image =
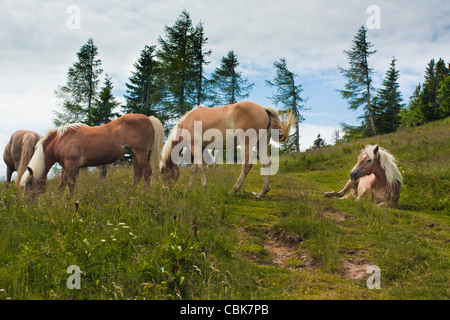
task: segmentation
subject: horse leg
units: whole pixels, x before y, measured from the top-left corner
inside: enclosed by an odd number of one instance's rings
[[[263,163],[264,179],[263,187],[261,191],[258,195],[258,197],[265,197],[265,196],[270,190],[269,181],[270,183],[270,174],[271,160],[269,152],[268,143],[266,148],[267,154],[267,159],[269,159],[268,163],[264,164]],[[260,150],[261,151],[259,147],[260,145],[258,142],[258,150]]]
[[[198,170],[198,166],[196,164],[192,164],[190,170],[190,179],[188,184],[187,189],[190,189],[192,186],[194,182],[195,176]]]
[[[9,185],[11,181],[12,175],[14,171],[14,169],[8,166],[7,165],[7,169],[6,171],[7,175],[7,179],[5,189],[8,189]]]
[[[198,164],[198,169],[200,172],[200,174],[202,185],[205,188],[207,188],[207,180],[205,170],[205,162],[204,164],[203,160],[201,164]]]
[[[73,196],[77,177],[79,172],[79,168],[78,167],[77,162],[71,161],[64,164],[64,173],[62,177],[62,179],[64,179],[63,185],[65,186],[66,182],[67,183],[69,190],[70,195]]]
[[[244,161],[242,167],[241,173],[230,192],[228,193],[233,194],[234,194],[239,191],[245,179],[253,165],[250,160],[252,155],[249,151],[253,150],[254,149],[250,149],[248,144],[241,144],[241,149],[243,145],[244,147],[241,151],[241,160],[243,157]],[[242,152],[245,152],[245,154],[242,158]]]
[[[108,166],[104,165],[100,167],[100,178],[104,180],[105,178],[106,180],[107,172],[107,167]]]
[[[230,194],[234,194],[239,191],[245,179],[253,165],[248,163],[243,163],[241,173],[235,184],[229,193]]]
[[[342,190],[338,192],[332,191],[334,192],[328,192],[324,193],[324,196],[328,198],[335,197],[343,198],[346,193],[351,189],[355,192],[358,186],[358,181],[356,181],[349,179],[348,181]]]
[[[67,180],[64,168],[62,168],[60,182],[58,188],[58,193],[61,194],[64,190],[67,184]]]
[[[147,188],[149,188],[152,171],[148,160],[148,156],[144,153],[137,153],[133,152],[134,172],[134,187],[139,183],[142,177],[144,175],[146,189]]]

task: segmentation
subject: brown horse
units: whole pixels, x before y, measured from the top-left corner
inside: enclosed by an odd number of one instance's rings
[[[4,150],[3,159],[7,166],[7,178],[6,189],[9,186],[13,172],[17,170],[17,176],[15,180],[15,184],[18,188],[20,183],[21,178],[25,171],[29,162],[33,155],[37,142],[41,139],[40,135],[33,131],[25,130],[20,130],[13,133],[10,140],[7,144]]]
[[[350,179],[342,190],[338,192],[328,192],[323,195],[326,197],[337,197],[344,198],[344,195],[350,190],[359,199],[366,193],[371,192],[373,201],[374,199],[377,205],[386,207],[389,206],[397,207],[400,193],[400,187],[403,182],[402,176],[396,164],[394,157],[383,148],[378,146],[370,146],[364,147],[362,144],[362,153],[358,156],[358,161],[350,173]]]
[[[69,124],[50,131],[45,138],[38,143],[34,154],[28,166],[28,170],[23,176],[20,184],[25,190],[35,188],[44,190],[46,177],[51,167],[57,162],[63,167],[59,188],[61,192],[68,183],[70,193],[73,193],[78,172],[80,167],[99,166],[112,163],[118,160],[128,151],[132,152],[134,167],[134,186],[144,177],[148,186],[152,171],[158,169],[160,154],[164,139],[164,132],[161,122],[153,116],[149,117],[141,114],[126,114],[102,126],[92,127],[81,124]],[[148,157],[151,150],[150,161]]]
[[[191,167],[191,175],[188,188],[192,185],[196,172],[200,171],[202,184],[205,188],[207,184],[205,172],[205,161],[211,158],[207,149],[228,150],[239,144],[241,148],[242,169],[239,177],[229,193],[233,194],[239,191],[247,175],[253,164],[253,148],[258,145],[261,157],[265,156],[269,160],[262,164],[264,169],[270,168],[271,164],[268,149],[272,131],[280,134],[279,142],[286,140],[294,118],[285,118],[286,121],[280,121],[277,111],[271,107],[264,107],[251,102],[239,102],[235,104],[211,108],[200,106],[193,109],[180,119],[178,123],[172,130],[163,148],[160,167],[165,184],[170,181],[176,182],[179,176],[178,159],[182,148],[178,146],[181,142],[189,152],[194,152],[190,155],[194,159],[194,163]],[[270,174],[266,172],[262,191],[257,195],[263,198],[269,190],[269,180]],[[233,162],[227,159],[227,163]],[[187,157],[188,162],[191,157]]]

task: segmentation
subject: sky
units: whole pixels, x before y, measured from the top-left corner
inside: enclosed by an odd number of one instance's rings
[[[441,58],[450,63],[450,2],[446,0],[410,1],[319,0],[315,1],[287,0],[229,0],[225,1],[193,0],[75,1],[54,0],[36,1],[2,0],[0,7],[0,149],[4,148],[13,132],[20,129],[34,130],[43,136],[53,126],[54,110],[59,110],[59,103],[53,91],[66,83],[68,69],[76,60],[76,54],[91,36],[98,49],[98,58],[102,60],[102,68],[112,79],[117,100],[124,103],[125,85],[144,45],[157,45],[159,36],[165,37],[164,26],[172,26],[184,9],[189,13],[195,25],[202,20],[208,41],[207,48],[212,51],[206,71],[210,73],[220,64],[220,59],[232,49],[237,54],[241,74],[255,85],[248,99],[264,106],[273,105],[270,98],[276,89],[266,86],[265,81],[274,78],[273,63],[281,58],[286,58],[288,69],[296,74],[303,87],[303,97],[308,98],[300,129],[301,150],[307,149],[319,133],[330,144],[332,133],[344,122],[355,126],[362,111],[351,111],[337,90],[343,89],[346,81],[338,71],[336,66],[349,67],[343,51],[348,50],[357,31],[364,24],[368,30],[367,37],[377,51],[368,61],[374,72],[374,87],[379,88],[393,56],[397,59],[397,68],[400,72],[399,85],[406,104],[418,82],[422,82],[427,62]],[[0,161],[0,180],[5,178],[6,165]]]

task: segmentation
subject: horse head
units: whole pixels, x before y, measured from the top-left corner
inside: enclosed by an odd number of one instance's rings
[[[362,149],[363,149],[360,155],[359,154],[358,160],[356,164],[350,173],[350,178],[355,181],[359,179],[360,177],[369,175],[375,172],[376,166],[376,162],[379,161],[379,155],[378,153],[379,149],[378,145],[374,146],[368,146],[367,148],[363,145],[361,145]]]

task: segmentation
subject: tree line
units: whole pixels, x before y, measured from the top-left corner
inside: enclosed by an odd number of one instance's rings
[[[222,57],[219,65],[208,78],[204,67],[210,63],[209,58],[212,52],[207,49],[208,39],[205,34],[203,23],[193,24],[188,12],[184,10],[172,26],[165,26],[165,35],[158,38],[158,45],[147,45],[142,49],[126,84],[125,103],[119,107],[122,113],[138,113],[157,116],[168,127],[178,118],[198,105],[215,106],[235,103],[248,97],[254,85],[238,71],[239,62],[237,54],[232,50]],[[60,102],[59,111],[55,111],[54,124],[58,126],[68,123],[79,122],[93,126],[106,123],[121,115],[115,111],[119,105],[112,93],[113,85],[111,78],[106,73],[101,88],[100,79],[103,73],[97,47],[90,37],[77,54],[77,61],[69,68],[66,84],[57,88],[55,93]],[[304,108],[305,99],[301,95],[302,89],[296,75],[288,70],[286,60],[283,58],[274,63],[276,76],[273,82],[267,81],[268,85],[275,86],[278,91],[272,98],[275,104],[281,104],[281,110],[293,111],[300,123],[304,118],[300,113]],[[299,151],[299,130],[298,125],[289,142],[293,150]]]
[[[77,54],[77,60],[68,70],[66,84],[58,87],[55,93],[60,102],[59,111],[55,111],[54,124],[58,126],[68,123],[81,122],[92,126],[104,124],[125,113],[138,113],[157,116],[168,129],[181,116],[196,106],[203,104],[210,107],[235,103],[248,97],[254,85],[238,71],[239,62],[237,54],[232,50],[222,57],[219,66],[208,76],[205,71],[212,51],[207,48],[208,41],[202,22],[194,24],[188,12],[184,9],[172,26],[165,26],[165,36],[159,36],[157,45],[146,45],[142,50],[126,83],[125,103],[121,106],[112,93],[114,86],[111,78],[106,72],[101,86],[100,79],[103,74],[102,63],[98,56],[98,49],[90,37]],[[403,126],[412,126],[447,117],[450,113],[450,68],[442,59],[430,61],[426,70],[424,83],[418,85],[408,104],[404,103],[398,84],[399,74],[394,56],[382,84],[382,88],[375,90],[372,79],[374,73],[369,64],[370,57],[376,53],[371,43],[367,41],[367,31],[363,25],[354,37],[351,48],[343,53],[348,57],[349,68],[337,67],[347,81],[345,88],[339,91],[344,99],[348,100],[350,109],[364,109],[360,126],[352,126],[342,123],[345,141],[392,132]],[[292,112],[297,119],[291,135],[281,148],[286,152],[298,152],[300,148],[300,123],[304,120],[303,111],[308,110],[301,83],[297,75],[290,71],[284,57],[273,63],[275,75],[272,81],[266,80],[266,85],[275,89],[275,93],[269,98],[282,112]],[[313,146],[319,148],[326,144],[319,135]]]
[[[345,123],[341,124],[345,134],[344,140],[348,141],[363,137],[374,136],[394,132],[400,127],[421,125],[433,121],[445,118],[450,115],[450,64],[446,64],[441,57],[436,63],[434,58],[428,64],[425,71],[424,82],[418,84],[407,105],[405,104],[398,83],[400,73],[396,66],[396,57],[393,58],[382,82],[382,87],[376,90],[373,85],[373,70],[369,64],[369,58],[377,52],[372,49],[374,45],[367,40],[367,31],[363,25],[358,31],[352,42],[352,47],[344,52],[348,59],[350,66],[346,69],[338,66],[338,69],[347,81],[344,89],[339,90],[343,98],[349,102],[349,108],[354,110],[362,108],[364,112],[360,118],[361,126],[351,126]]]

